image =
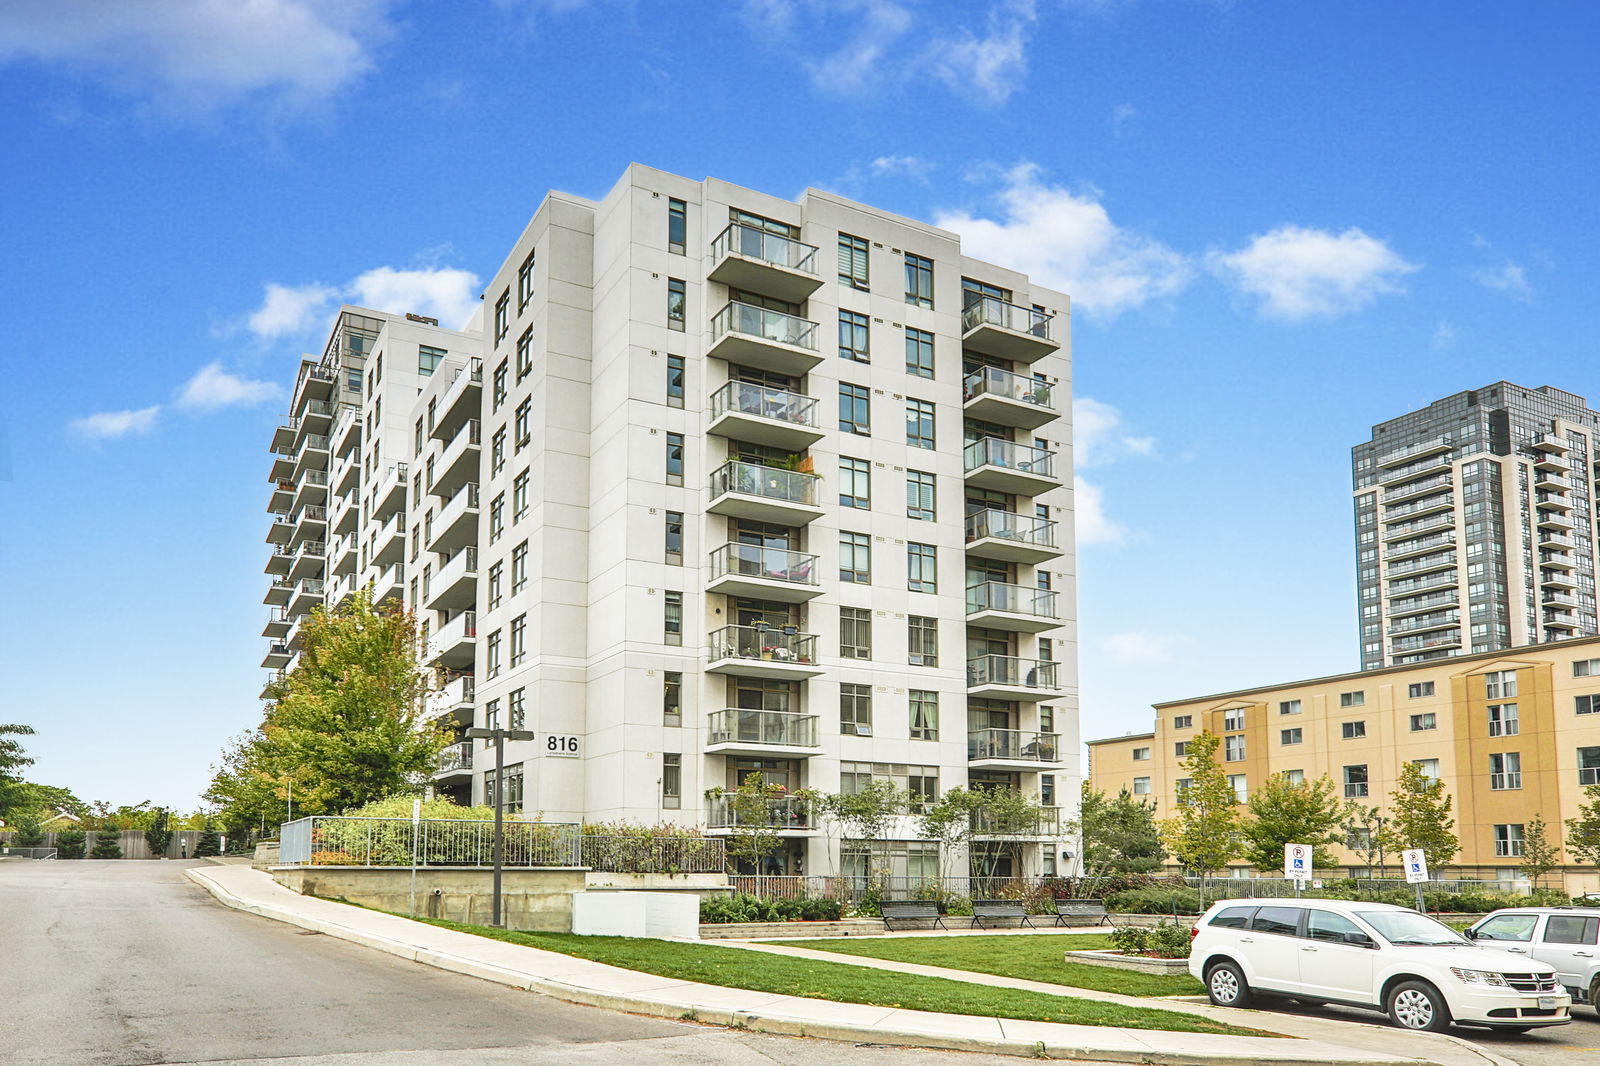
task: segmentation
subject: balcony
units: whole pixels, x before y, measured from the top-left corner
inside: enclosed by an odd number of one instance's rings
[[[287,665],[291,657],[291,651],[286,643],[271,643],[262,661],[261,667],[272,669],[280,669]]]
[[[285,642],[291,653],[297,654],[303,650],[308,620],[313,616],[310,615],[300,615],[293,620]]]
[[[358,450],[360,445],[362,424],[359,407],[353,404],[343,404],[341,411],[334,423],[330,436],[331,448],[336,457],[342,458]]]
[[[291,595],[287,606],[291,615],[307,614],[315,606],[322,603],[326,588],[324,581],[318,578],[307,578],[294,583]]]
[[[807,374],[824,360],[818,351],[817,324],[802,318],[736,301],[728,303],[711,321],[711,342],[706,356],[795,377]]]
[[[1426,556],[1392,566],[1386,572],[1385,576],[1391,578],[1414,573],[1420,573],[1454,567],[1456,562],[1455,552],[1451,551],[1432,556]]]
[[[460,486],[470,481],[479,480],[481,445],[481,425],[479,419],[469,419],[460,426],[433,464],[431,480],[427,488],[432,495],[441,498],[450,498]]]
[[[467,545],[476,543],[480,510],[479,487],[476,481],[464,484],[442,504],[432,524],[431,541],[425,546],[428,551],[447,554]]]
[[[481,395],[483,379],[483,364],[481,359],[473,358],[464,364],[447,364],[452,375],[433,405],[433,417],[427,431],[433,440],[447,441],[453,438],[465,422],[478,416],[481,408]]]
[[[1033,496],[1061,486],[1061,479],[1054,474],[1055,453],[1028,445],[1022,445],[992,437],[985,437],[967,443],[964,449],[965,481],[970,486],[1011,494]]]
[[[1562,570],[1541,569],[1539,583],[1541,587],[1569,590],[1577,588],[1577,583],[1570,572]]]
[[[1452,570],[1447,572],[1439,573],[1403,581],[1393,581],[1388,584],[1387,593],[1390,597],[1414,594],[1440,588],[1457,586],[1457,574]]]
[[[1380,468],[1392,466],[1413,458],[1451,449],[1453,445],[1451,436],[1442,436],[1404,447],[1385,454],[1378,459],[1376,465]]]
[[[1566,439],[1551,433],[1544,433],[1535,438],[1531,445],[1536,450],[1558,452],[1564,453],[1570,450],[1571,444]]]
[[[1553,491],[1568,491],[1572,489],[1574,483],[1566,477],[1551,472],[1540,472],[1535,475],[1535,485],[1537,489],[1548,492]]]
[[[476,639],[476,611],[463,611],[441,626],[427,641],[426,662],[457,669],[471,668],[474,662]]]
[[[806,524],[823,515],[824,509],[818,505],[820,478],[809,473],[735,460],[730,460],[712,474],[710,481],[711,500],[708,511],[729,516],[792,526]]]
[[[356,535],[348,534],[339,538],[334,542],[330,562],[330,573],[337,576],[352,574],[357,569],[358,559],[358,541]]]
[[[371,565],[381,566],[403,559],[405,552],[407,514],[403,512],[394,512],[379,528],[373,536],[370,559]]]
[[[473,741],[465,740],[450,745],[439,752],[437,766],[434,776],[435,780],[459,776],[470,776],[473,766]]]
[[[707,636],[708,658],[707,672],[752,677],[801,680],[821,674],[823,669],[817,664],[815,635],[789,631],[793,627],[774,627],[729,625],[712,632]]]
[[[406,495],[408,484],[408,465],[402,462],[391,465],[379,480],[377,489],[372,498],[370,518],[377,520],[385,519],[396,510],[403,510],[406,505]]]
[[[1427,475],[1447,471],[1451,464],[1451,456],[1446,453],[1415,461],[1383,472],[1378,479],[1378,485],[1387,487]]]
[[[1061,624],[1058,607],[1058,592],[1034,587],[991,581],[970,585],[966,590],[966,624],[1007,631],[1035,633],[1055,628]]]
[[[821,753],[818,731],[818,716],[794,712],[755,709],[731,708],[711,712],[708,716],[705,753],[710,754],[791,757],[808,757]]]
[[[1458,593],[1452,591],[1397,601],[1391,601],[1388,612],[1389,618],[1398,618],[1414,614],[1418,614],[1448,606],[1455,606],[1459,599]]]
[[[1383,535],[1385,542],[1391,542],[1435,532],[1455,529],[1455,519],[1453,514],[1445,514],[1408,523],[1387,526]]]
[[[299,426],[296,435],[311,433],[327,435],[330,431],[340,406],[331,400],[308,399],[299,412]]]
[[[475,695],[475,680],[472,674],[464,674],[453,678],[442,688],[427,695],[427,717],[436,720],[447,716],[460,725],[471,725]]]
[[[312,504],[323,504],[327,503],[329,478],[326,470],[311,468],[303,471],[296,484],[295,494],[291,510],[297,510]]]
[[[372,593],[372,603],[377,604],[385,602],[403,603],[405,596],[405,563],[397,560],[383,569],[374,583]]]
[[[712,266],[707,276],[709,280],[794,303],[806,300],[822,283],[817,264],[817,247],[767,231],[755,226],[735,222],[729,224],[712,242],[710,256]]]
[[[965,520],[965,548],[968,555],[1003,561],[1038,564],[1060,556],[1063,550],[1056,545],[1056,521],[999,510],[983,509],[969,514]]]
[[[279,451],[272,460],[268,481],[273,482],[292,481],[295,469],[295,464],[293,455],[285,451]]]
[[[1459,625],[1460,615],[1458,611],[1451,610],[1434,614],[1417,616],[1393,625],[1386,631],[1391,636],[1455,627]]]
[[[327,400],[333,398],[337,390],[337,372],[335,368],[307,361],[302,362],[293,395],[292,413],[298,416],[311,400]]]
[[[1440,495],[1418,500],[1409,504],[1393,507],[1386,507],[1383,516],[1383,521],[1387,523],[1403,517],[1428,514],[1454,508],[1454,494],[1445,493]]]
[[[980,367],[963,378],[964,416],[989,422],[1033,430],[1053,420],[1060,414],[1054,404],[1052,386],[1035,378],[991,367]]]
[[[1541,596],[1540,603],[1543,608],[1573,611],[1579,609],[1580,604],[1577,598],[1561,593],[1548,593]]]
[[[289,575],[294,580],[320,576],[326,564],[326,542],[318,540],[308,540],[300,543],[290,566]]]
[[[270,606],[286,606],[290,601],[295,583],[285,575],[274,579],[264,596],[263,602]]]
[[[287,544],[274,545],[263,571],[269,575],[278,576],[287,575],[295,553]]]
[[[287,612],[281,607],[276,607],[269,614],[269,618],[261,634],[264,637],[280,639],[286,636],[291,625]]]
[[[1577,562],[1576,556],[1564,551],[1541,551],[1538,555],[1538,565],[1544,567],[1571,571],[1576,568]]]
[[[1573,465],[1562,455],[1545,451],[1537,452],[1533,460],[1533,466],[1537,471],[1561,474],[1571,474]]]
[[[961,320],[963,335],[963,348],[1009,361],[1032,363],[1056,351],[1061,346],[1052,336],[1052,316],[1045,312],[1024,307],[990,296],[969,296]]]
[[[1459,630],[1454,632],[1432,637],[1416,637],[1394,641],[1390,647],[1391,654],[1398,655],[1460,647],[1462,643]]]
[[[271,670],[267,675],[260,693],[260,698],[270,703],[274,700],[274,695],[285,680],[287,675],[283,669]]]
[[[1059,734],[1005,729],[980,729],[968,731],[968,762],[971,769],[1012,769],[1035,770],[1065,765],[1064,753],[1061,749]]]
[[[711,395],[709,434],[798,452],[803,451],[826,434],[817,425],[817,400],[802,394],[740,381],[729,381]]]
[[[1021,820],[981,810],[972,813],[970,821],[971,836],[979,838],[992,838],[997,837],[1048,840],[1062,837],[1062,831],[1059,808],[1044,808],[1035,815]]]
[[[292,539],[295,527],[295,522],[285,515],[280,515],[273,518],[267,535],[265,539],[268,544],[277,545],[285,545]]]
[[[353,571],[332,579],[330,586],[331,591],[327,599],[328,603],[335,607],[343,606],[352,598],[357,590],[356,577]]]
[[[299,419],[290,418],[283,424],[276,426],[270,447],[273,452],[288,454],[292,452],[294,441],[298,431]]]
[[[1569,551],[1575,550],[1578,546],[1577,541],[1572,537],[1549,530],[1541,530],[1538,536],[1538,544],[1541,549]]]
[[[711,798],[708,804],[706,824],[708,829],[714,832],[753,824],[770,827],[777,830],[780,835],[811,834],[817,830],[806,802],[794,796],[768,800],[752,811],[741,809],[746,805],[737,803],[732,797],[724,795]]]
[[[302,437],[294,458],[295,477],[310,469],[319,469],[326,470],[330,464],[329,438],[323,435],[313,434]]]
[[[793,603],[802,602],[821,594],[817,571],[817,556],[806,553],[742,543],[730,543],[710,553],[710,578],[706,590],[713,593]]]
[[[1568,633],[1575,631],[1578,627],[1577,620],[1570,615],[1548,613],[1543,616],[1542,621],[1544,627],[1549,630],[1558,630]]]
[[[297,546],[302,542],[309,539],[322,540],[326,535],[328,514],[326,506],[318,504],[307,504],[289,517],[294,524],[294,530],[289,543]]]
[[[1394,562],[1447,547],[1452,547],[1456,544],[1455,533],[1452,529],[1446,532],[1393,543],[1386,548],[1385,561]]]
[[[451,610],[469,608],[475,606],[478,569],[478,554],[476,546],[468,546],[458,551],[432,575],[424,598],[426,607],[431,610]]]
[[[1535,506],[1542,510],[1571,511],[1574,505],[1571,498],[1563,494],[1554,493],[1536,492],[1535,497]]]
[[[1384,503],[1395,503],[1413,499],[1453,485],[1453,475],[1448,473],[1394,485],[1384,490]]]
[[[990,654],[967,660],[968,696],[1013,701],[1035,702],[1062,697],[1065,693],[1059,682],[1061,663]]]
[[[1575,522],[1569,515],[1561,512],[1540,510],[1537,516],[1537,527],[1542,530],[1570,530],[1575,528]]]
[[[356,529],[359,519],[359,506],[356,492],[345,495],[335,496],[330,505],[330,534],[350,534]]]
[[[267,509],[268,513],[283,514],[292,509],[295,491],[295,483],[291,480],[286,479],[281,481],[274,482]]]

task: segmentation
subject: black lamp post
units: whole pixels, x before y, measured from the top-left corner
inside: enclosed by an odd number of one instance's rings
[[[494,781],[495,813],[493,865],[492,925],[503,928],[501,901],[503,858],[503,748],[505,740],[533,740],[537,736],[534,732],[526,730],[475,727],[467,730],[465,736],[471,739],[493,739],[496,757]]]

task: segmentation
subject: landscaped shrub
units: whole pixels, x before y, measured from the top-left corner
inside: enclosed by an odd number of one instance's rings
[[[37,819],[30,816],[23,816],[19,821],[16,832],[11,841],[12,846],[32,848],[43,846],[45,841],[45,837]]]
[[[96,839],[90,854],[90,858],[101,859],[123,859],[123,852],[120,843],[120,831],[115,829],[104,829],[96,832]]]
[[[1149,944],[1149,952],[1158,958],[1177,959],[1189,957],[1192,939],[1188,928],[1174,921],[1163,921],[1150,931]]]
[[[201,857],[218,856],[221,852],[221,840],[219,832],[207,821],[197,841],[194,854],[197,858]]]
[[[1110,941],[1114,949],[1125,955],[1144,955],[1150,948],[1150,930],[1137,926],[1125,926],[1114,930],[1110,935]]]
[[[1200,894],[1197,889],[1153,886],[1125,890],[1107,895],[1104,900],[1108,910],[1127,913],[1196,915],[1201,913]]]
[[[747,893],[738,892],[702,899],[700,910],[700,922],[707,924],[719,924],[757,922],[826,921],[838,920],[842,912],[842,905],[837,900],[814,898],[784,899],[766,899]]]
[[[64,830],[57,833],[56,839],[57,855],[59,859],[82,859],[84,855],[86,833],[82,830]]]

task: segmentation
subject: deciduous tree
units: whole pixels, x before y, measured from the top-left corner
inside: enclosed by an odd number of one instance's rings
[[[1071,826],[1079,834],[1082,871],[1085,878],[1096,878],[1124,874],[1148,873],[1160,869],[1166,852],[1154,818],[1154,804],[1132,796],[1126,788],[1120,790],[1116,797],[1108,798],[1085,781],[1082,787],[1079,820]]]
[[[1519,866],[1520,872],[1532,882],[1534,889],[1538,887],[1539,880],[1559,865],[1559,844],[1549,840],[1547,832],[1548,828],[1541,815],[1537,814],[1524,828],[1524,839],[1522,860]]]
[[[1566,820],[1567,833],[1566,846],[1568,854],[1587,865],[1600,865],[1600,785],[1589,785],[1584,788],[1584,796],[1590,801],[1579,806],[1578,817]]]
[[[1272,775],[1252,789],[1247,804],[1248,818],[1241,823],[1242,856],[1264,873],[1283,869],[1285,844],[1304,844],[1314,847],[1313,861],[1322,860],[1321,865],[1332,866],[1330,847],[1340,842],[1341,803],[1335,798],[1333,782],[1326,776],[1313,780],[1291,781],[1287,774]]]
[[[1459,850],[1459,842],[1452,830],[1455,823],[1452,817],[1453,799],[1445,790],[1443,782],[1425,775],[1417,762],[1405,761],[1401,765],[1395,789],[1391,792],[1390,817],[1381,831],[1386,849],[1391,852],[1417,848],[1423,849],[1431,874],[1449,864]]]
[[[14,810],[23,806],[25,787],[21,774],[23,768],[33,764],[33,758],[28,756],[20,741],[12,738],[35,735],[34,729],[28,725],[0,723],[0,820],[10,820]]]
[[[1205,877],[1220,871],[1237,855],[1239,850],[1237,798],[1224,770],[1216,759],[1220,739],[1206,730],[1189,742],[1188,753],[1180,764],[1190,783],[1178,792],[1176,817],[1161,824],[1163,839],[1176,860],[1199,877]]]

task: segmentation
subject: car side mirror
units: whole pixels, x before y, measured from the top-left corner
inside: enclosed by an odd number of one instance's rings
[[[1372,939],[1367,934],[1357,931],[1348,931],[1343,934],[1343,939],[1345,943],[1364,947],[1374,947],[1375,945]]]
[[[1478,931],[1472,928],[1469,928],[1463,931],[1463,936],[1470,940],[1475,940],[1479,938]]]

